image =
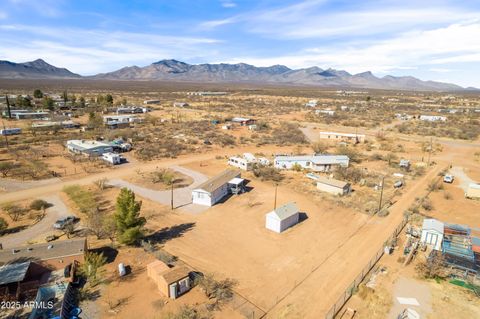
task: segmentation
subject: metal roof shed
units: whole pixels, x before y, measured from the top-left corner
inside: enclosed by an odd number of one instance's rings
[[[287,229],[287,228],[291,227],[299,222],[299,211],[297,206],[295,202],[290,202],[277,208],[266,215],[266,228],[275,232],[280,233]]]

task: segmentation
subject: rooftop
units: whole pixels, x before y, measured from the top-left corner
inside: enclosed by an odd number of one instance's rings
[[[428,219],[428,218],[423,220],[422,229],[425,230],[434,230],[442,234],[444,233],[444,223],[435,219]]]
[[[333,132],[321,131],[320,134],[331,135],[345,136],[350,137],[356,137],[360,136],[364,137],[365,136],[364,134],[348,133]]]
[[[316,164],[327,164],[334,163],[342,161],[348,161],[349,157],[345,155],[333,155],[326,154],[322,155],[306,155],[288,156],[284,155],[278,156],[275,157],[275,161],[311,161]]]
[[[240,176],[240,170],[236,169],[227,169],[221,173],[216,176],[213,177],[196,187],[195,190],[203,190],[210,193],[214,191],[234,178]]]
[[[298,213],[298,208],[295,202],[290,202],[281,206],[276,208],[276,209],[269,213],[269,214],[273,214],[275,216],[280,220],[283,220],[288,218]]]
[[[30,266],[30,261],[25,262],[11,264],[7,264],[3,266],[0,266],[0,285],[4,285],[12,283],[19,282],[23,281],[27,273]]]
[[[39,260],[46,260],[63,257],[82,255],[85,253],[86,245],[86,238],[74,238],[76,239],[71,239],[46,243],[36,244],[16,247],[12,249],[6,249],[0,250],[0,264],[4,264],[19,261],[32,260],[30,261]]]
[[[322,176],[318,176],[316,179],[317,183],[320,183],[336,187],[341,188],[343,188],[342,189],[348,185],[349,185],[349,183],[342,181],[334,179],[330,179]]]
[[[67,143],[67,145],[73,145],[77,147],[85,150],[92,149],[98,147],[110,147],[110,144],[99,141],[91,140],[68,140]]]

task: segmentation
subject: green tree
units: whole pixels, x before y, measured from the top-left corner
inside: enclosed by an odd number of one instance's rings
[[[52,110],[54,109],[54,100],[52,98],[48,97],[44,97],[43,102],[43,107],[47,109]]]
[[[50,204],[44,200],[40,199],[36,199],[30,203],[30,209],[39,211],[47,208],[51,205]]]
[[[43,96],[43,92],[39,89],[35,89],[33,93],[33,96],[36,98],[42,98]]]
[[[87,127],[93,129],[97,129],[103,126],[103,121],[101,117],[97,114],[93,112],[90,112],[87,124]]]
[[[78,106],[82,107],[82,108],[86,106],[86,102],[84,97],[83,96],[79,98],[78,102]]]
[[[108,94],[105,96],[105,100],[107,104],[112,105],[113,103],[113,96],[110,94]]]
[[[143,235],[142,230],[143,226],[146,222],[145,218],[138,216],[141,209],[142,201],[135,201],[135,193],[126,188],[122,188],[117,200],[116,207],[116,211],[114,216],[119,237],[120,242],[129,245],[131,245],[138,241]]]
[[[84,262],[82,265],[80,271],[87,279],[92,286],[96,286],[98,284],[103,272],[101,271],[101,267],[106,264],[107,258],[101,253],[96,253],[86,252]]]
[[[24,97],[20,95],[18,95],[15,102],[15,106],[20,107],[31,107],[31,102],[29,98]]]
[[[2,231],[8,228],[8,224],[4,218],[0,217],[0,231]]]

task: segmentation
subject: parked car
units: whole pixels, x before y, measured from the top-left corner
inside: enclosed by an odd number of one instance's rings
[[[78,219],[74,216],[67,216],[56,221],[53,225],[54,228],[57,229],[63,229],[68,225],[75,223],[77,220]]]
[[[446,183],[453,183],[454,179],[454,176],[449,174],[448,174],[444,176],[443,181]]]

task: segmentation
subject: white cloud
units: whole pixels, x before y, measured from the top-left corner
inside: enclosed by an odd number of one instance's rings
[[[292,68],[309,67],[315,65],[326,67],[341,68],[353,73],[363,72],[368,70],[377,73],[386,73],[395,70],[416,70],[421,66],[436,65],[441,66],[446,63],[479,62],[480,58],[480,21],[459,24],[453,24],[447,27],[424,31],[411,31],[390,39],[371,43],[353,44],[349,43],[302,50],[296,53],[268,58],[240,57],[230,60],[235,63],[241,61],[263,66],[278,64],[284,64]]]
[[[235,2],[227,0],[223,0],[225,1],[221,1],[221,6],[225,8],[233,8],[237,6],[237,4]]]
[[[201,37],[188,37],[117,31],[110,32],[101,30],[89,30],[65,28],[60,32],[54,28],[19,25],[0,25],[4,46],[0,53],[0,59],[16,61],[26,61],[36,59],[40,57],[57,66],[66,67],[73,72],[84,74],[91,74],[109,71],[135,63],[147,64],[165,58],[180,58],[187,59],[208,54],[213,56],[216,51],[211,47],[220,41],[214,39]]]

